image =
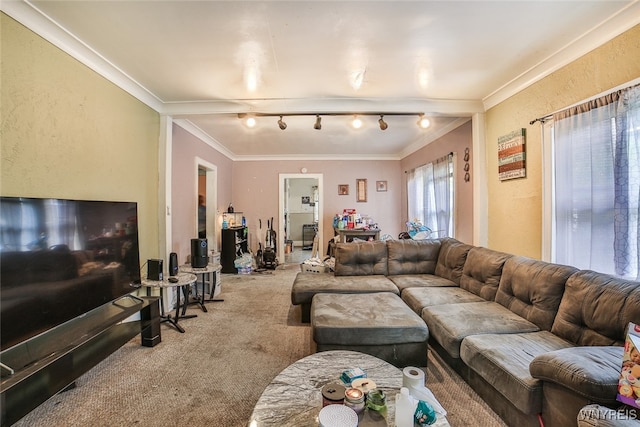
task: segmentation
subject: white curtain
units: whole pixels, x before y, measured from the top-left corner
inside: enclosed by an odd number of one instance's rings
[[[408,208],[409,221],[419,221],[433,231],[432,237],[453,237],[454,233],[453,227],[454,197],[453,163],[453,155],[451,154],[419,167],[408,172],[407,182]]]
[[[554,241],[556,262],[633,279],[639,278],[640,250],[640,225],[639,221],[640,197],[640,85],[608,95],[554,115],[555,237]]]

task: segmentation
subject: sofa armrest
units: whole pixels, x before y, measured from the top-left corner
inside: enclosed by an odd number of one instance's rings
[[[555,383],[564,387],[590,400],[600,403],[611,403],[616,401],[617,386],[622,362],[623,348],[614,346],[588,346],[586,347],[575,347],[548,352],[534,358],[529,367],[530,374],[534,378]]]

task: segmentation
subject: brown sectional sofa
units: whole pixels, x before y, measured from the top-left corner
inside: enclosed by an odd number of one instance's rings
[[[423,241],[395,240],[380,242],[341,243],[336,246],[336,272],[322,275],[299,273],[292,288],[292,304],[312,305],[315,294],[390,292],[397,294],[412,311],[420,316],[428,327],[429,343],[481,396],[511,426],[538,426],[541,417],[547,427],[576,425],[580,409],[590,403],[616,408],[616,388],[622,360],[622,344],[628,322],[640,322],[640,284],[599,273],[508,254],[466,244],[450,238]],[[366,279],[355,284],[353,273],[372,281],[368,290]],[[357,345],[358,334],[353,334],[354,349]]]

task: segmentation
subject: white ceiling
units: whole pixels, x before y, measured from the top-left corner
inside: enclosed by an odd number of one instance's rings
[[[342,156],[361,158],[401,158],[574,59],[640,22],[639,0],[557,1],[220,1],[100,1],[4,0],[1,9],[162,113],[169,115],[235,160],[269,156],[275,158],[334,158]],[[365,127],[357,131],[348,126],[349,116],[324,115],[321,130],[313,130],[314,116],[286,116],[287,130],[281,131],[276,124],[278,117],[258,117],[258,126],[249,130],[237,117],[246,112],[273,114],[423,112],[432,119],[431,128],[421,131],[416,125],[417,116],[386,116],[387,131],[378,129],[378,116],[365,116]],[[353,82],[358,74],[362,78],[359,88]],[[246,85],[253,78],[255,90]]]

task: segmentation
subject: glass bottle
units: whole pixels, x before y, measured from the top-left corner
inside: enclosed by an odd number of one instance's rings
[[[386,396],[383,390],[375,389],[367,392],[367,400],[366,405],[369,409],[378,413],[384,417],[387,414]]]

